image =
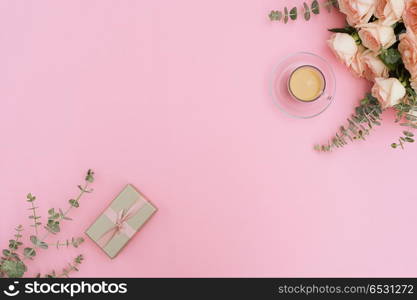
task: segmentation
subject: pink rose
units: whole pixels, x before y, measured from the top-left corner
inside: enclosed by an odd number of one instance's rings
[[[416,37],[417,35],[417,0],[407,0],[405,10],[403,14],[403,20],[408,30],[412,30],[411,31]]]
[[[387,78],[389,79],[381,78],[375,78],[375,82],[372,88],[372,95],[377,98],[381,105],[384,109],[395,105],[399,103],[405,97],[406,91],[404,87],[398,79],[394,78]]]
[[[415,36],[410,32],[408,32],[400,35],[400,42],[398,46],[398,49],[401,54],[403,62],[405,67],[409,72],[411,76],[410,81],[413,88],[417,88],[417,40]]]
[[[361,28],[358,33],[363,45],[367,48],[375,52],[379,52],[382,49],[388,48],[396,42],[396,38],[393,27],[383,23],[378,21],[359,26]]]
[[[385,64],[372,52],[372,51],[368,50],[361,54],[360,59],[362,65],[363,71],[363,75],[366,79],[370,81],[374,81],[376,77],[377,78],[388,78],[389,74],[389,71]]]
[[[363,62],[362,64],[361,58],[365,49],[362,45],[358,46],[358,50],[354,57],[353,57],[351,65],[349,67],[350,71],[356,76],[359,77],[363,77],[364,69]]]
[[[353,37],[348,34],[344,33],[334,33],[328,41],[328,44],[331,49],[338,58],[341,61],[348,67],[350,67],[358,51],[358,46],[357,46]]]
[[[405,0],[377,0],[376,6],[375,15],[379,20],[384,21],[384,24],[392,25],[399,21],[401,19],[403,12],[405,8]]]
[[[352,26],[355,26],[368,23],[375,10],[377,0],[338,0],[340,11],[346,15],[347,22]]]

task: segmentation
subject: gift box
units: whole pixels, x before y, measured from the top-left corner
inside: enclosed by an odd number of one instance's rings
[[[155,206],[150,203],[136,188],[129,184],[121,192],[111,203],[109,207],[102,213],[86,231],[87,236],[93,240],[110,258],[114,258],[150,218],[157,210]]]

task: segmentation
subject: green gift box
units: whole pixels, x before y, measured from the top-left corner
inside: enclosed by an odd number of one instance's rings
[[[158,209],[153,205],[135,188],[129,183],[112,202],[109,207],[105,210],[85,232],[110,258],[114,258]]]

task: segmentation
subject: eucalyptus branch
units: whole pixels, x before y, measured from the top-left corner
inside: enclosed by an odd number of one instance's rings
[[[398,104],[393,107],[397,110],[397,114],[395,122],[399,122],[402,121],[401,126],[408,127],[410,130],[417,129],[417,96],[415,91],[411,88],[407,86],[407,93],[406,102]],[[403,130],[403,135],[398,138],[397,142],[392,143],[391,147],[395,149],[398,148],[404,149],[406,143],[414,143],[415,141],[414,134],[408,130]]]
[[[35,250],[39,248],[44,249],[48,248],[49,244],[45,242],[46,238],[51,234],[55,234],[61,231],[60,221],[65,220],[72,220],[66,215],[74,208],[78,208],[81,197],[86,193],[90,193],[94,190],[88,188],[90,183],[94,182],[94,173],[92,170],[88,170],[85,178],[85,182],[83,186],[77,185],[80,191],[77,197],[69,200],[69,207],[63,212],[60,208],[57,213],[54,208],[49,209],[48,212],[49,215],[47,224],[43,227],[47,230],[41,239],[36,235],[31,235],[30,239],[34,247],[32,248],[27,248],[27,251],[25,253],[25,258],[32,259],[36,254]]]
[[[38,234],[38,226],[42,225],[40,221],[38,221],[40,218],[41,217],[36,214],[36,209],[39,208],[35,206],[34,203],[36,199],[37,198],[30,193],[27,196],[27,202],[29,202],[31,203],[31,207],[28,209],[32,211],[32,215],[29,216],[29,219],[32,219],[34,223],[31,227],[34,227],[35,233],[37,236]]]
[[[398,139],[398,143],[393,143],[392,142],[391,147],[395,149],[399,147],[402,149],[404,149],[405,145],[405,143],[412,143],[415,141],[414,136],[414,135],[412,132],[408,131],[404,130],[406,131],[403,131],[403,136],[400,136]]]
[[[54,243],[48,243],[48,246],[54,246],[58,249],[63,247],[67,247],[67,248],[71,246],[75,248],[77,248],[84,242],[84,238],[80,237],[74,238],[73,236],[71,239],[67,239],[62,241],[58,241]]]
[[[25,247],[23,251],[19,251],[23,244],[21,240],[23,228],[20,224],[16,229],[15,238],[10,240],[8,249],[3,249],[0,259],[0,277],[4,277],[15,278],[23,276],[27,269],[24,261],[28,259],[33,259],[36,255],[37,249],[48,249],[50,245],[58,248],[71,246],[76,248],[85,241],[80,237],[63,240],[50,244],[44,241],[51,234],[55,234],[61,231],[60,222],[64,220],[71,220],[68,216],[69,212],[74,208],[79,207],[79,201],[84,194],[94,191],[89,188],[89,184],[94,182],[94,172],[89,169],[86,175],[84,184],[78,186],[80,191],[76,198],[69,200],[69,206],[65,211],[52,209],[48,210],[48,221],[44,228],[46,231],[41,239],[38,235],[38,227],[41,226],[40,217],[37,213],[35,203],[36,197],[29,193],[26,198],[32,204],[29,209],[33,213],[28,217],[35,222],[31,226],[35,229],[35,234],[29,237],[32,247]],[[68,276],[69,273],[77,269],[82,260],[82,256],[78,256],[70,266],[62,271],[62,277]]]
[[[22,225],[18,225],[15,229],[16,232],[14,236],[16,238],[14,239],[9,240],[9,250],[5,249],[4,251],[3,249],[3,254],[6,258],[6,260],[16,259],[20,259],[20,255],[16,252],[23,243],[21,242],[23,227]]]
[[[68,278],[70,273],[76,271],[74,272],[79,272],[78,267],[82,262],[84,259],[85,258],[81,255],[78,255],[74,260],[72,263],[70,263],[68,267],[63,269],[61,274],[57,277],[64,277]]]
[[[62,269],[61,273],[57,274],[55,270],[54,270],[50,273],[45,275],[46,278],[68,278],[70,273],[79,271],[78,268],[84,259],[85,258],[81,255],[78,255],[73,261],[73,262],[68,264],[68,266]],[[41,275],[39,274],[35,277],[41,277]]]
[[[42,242],[51,234],[55,234],[60,232],[60,220],[72,220],[67,216],[73,208],[79,208],[79,202],[82,197],[85,193],[90,193],[94,190],[88,188],[90,183],[94,182],[94,173],[92,170],[88,170],[87,174],[85,178],[85,182],[83,186],[77,185],[80,191],[78,195],[75,199],[69,199],[69,207],[63,212],[60,208],[57,213],[53,208],[48,211],[49,216],[47,225],[44,227],[47,231],[43,237],[39,240]]]
[[[365,98],[361,100],[360,105],[355,108],[355,113],[351,115],[351,117],[347,119],[348,123],[348,127],[341,126],[338,133],[326,144],[322,145],[316,145],[314,149],[321,152],[330,152],[336,148],[340,148],[344,146],[349,142],[346,141],[365,140],[365,137],[369,135],[372,128],[376,125],[381,125],[380,121],[381,119],[382,109],[377,99],[370,94],[367,94]]]
[[[22,261],[18,252],[19,247],[24,244],[21,242],[23,227],[24,226],[20,225],[15,228],[16,233],[14,234],[15,239],[9,240],[9,244],[8,249],[3,249],[2,253],[4,257],[1,257],[0,266],[0,277],[21,277],[26,272],[27,268],[25,264]]]
[[[320,13],[320,7],[322,7],[331,13],[332,8],[338,9],[338,4],[337,0],[326,0],[320,3],[318,0],[312,0],[310,7],[305,1],[302,7],[294,7],[289,10],[286,6],[281,10],[273,10],[268,14],[270,21],[282,21],[286,24],[290,20],[296,20],[298,17],[298,12],[303,13],[303,16],[306,21],[310,20],[312,14],[317,15]]]

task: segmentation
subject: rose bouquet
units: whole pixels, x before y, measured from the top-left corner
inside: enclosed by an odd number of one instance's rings
[[[348,122],[347,126],[342,126],[337,134],[325,145],[315,146],[318,151],[330,151],[346,144],[348,140],[364,139],[374,125],[379,125],[382,111],[390,108],[396,111],[396,121],[402,125],[411,128],[417,128],[417,0],[338,0],[340,11],[346,15],[347,27],[330,29],[333,33],[328,42],[330,47],[339,60],[349,68],[354,75],[371,81],[373,85],[370,93],[361,102]],[[414,135],[410,130],[405,130],[397,142],[390,144],[394,148],[404,148],[405,143],[414,143]]]
[[[349,141],[360,139],[364,140],[374,126],[380,124],[382,112],[387,109],[393,109],[396,113],[396,121],[407,128],[395,143],[390,144],[394,148],[404,148],[404,144],[414,142],[414,135],[410,130],[417,127],[417,0],[339,0],[335,6],[346,16],[347,25],[342,28],[328,29],[333,33],[328,42],[331,49],[336,56],[355,76],[369,80],[373,85],[371,91],[362,99],[345,126],[341,126],[338,132],[327,144],[314,146],[317,151],[331,151],[336,148],[343,147]]]

